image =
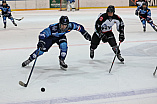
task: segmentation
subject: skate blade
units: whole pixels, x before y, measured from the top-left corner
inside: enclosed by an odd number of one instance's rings
[[[61,69],[65,71],[67,71],[66,68],[65,68],[61,66],[60,67]]]
[[[121,61],[121,64],[124,64],[124,61]]]

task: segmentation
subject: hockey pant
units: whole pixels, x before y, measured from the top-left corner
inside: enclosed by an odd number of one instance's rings
[[[44,52],[48,52],[48,51],[53,44],[56,43],[59,45],[60,51],[60,57],[59,55],[60,59],[65,60],[67,53],[67,49],[68,49],[67,45],[67,41],[66,36],[62,36],[62,37],[57,38],[59,37],[50,37],[43,40],[45,43],[44,48],[41,49],[38,56],[41,56]],[[36,58],[37,56],[37,54],[39,50],[38,49],[34,51],[30,56],[30,57],[32,60]]]
[[[93,36],[92,37],[90,49],[94,49],[95,50],[100,43],[101,39],[103,43],[104,43],[108,42],[109,44],[112,48],[115,54],[118,53],[116,54],[120,54],[119,46],[117,46],[116,40],[114,36],[113,32],[109,31],[111,32],[107,32],[103,34],[105,35],[101,38],[97,35],[99,33],[94,32]]]
[[[3,22],[6,26],[6,18],[8,18],[4,16],[3,17]],[[14,20],[12,16],[10,16],[8,17],[12,22],[13,24],[14,22]]]
[[[140,19],[143,25],[143,28],[146,28],[146,20],[148,24],[149,23],[153,28],[155,28],[155,24],[154,26],[153,21],[152,19],[147,17],[148,18],[145,18],[141,16],[140,15]]]

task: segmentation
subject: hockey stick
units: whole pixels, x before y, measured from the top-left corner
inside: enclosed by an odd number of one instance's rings
[[[20,81],[19,80],[19,85],[24,86],[22,87],[27,87],[32,74],[34,67],[36,63],[36,61],[40,51],[40,47],[38,51],[38,52],[33,65],[30,73],[26,84],[24,82]]]
[[[117,51],[113,59],[113,61],[109,70],[109,74],[110,73],[114,63],[115,59],[117,55],[117,52],[119,51]],[[122,42],[119,42],[119,47],[121,43]]]
[[[20,17],[22,18],[12,18],[19,21],[20,21],[24,19],[24,17]],[[1,18],[2,14],[0,14],[0,16]]]
[[[157,25],[153,23],[153,25],[157,27]]]
[[[140,15],[141,18],[145,19],[147,18],[145,18],[141,16]],[[153,25],[157,27],[157,25],[153,23]],[[149,22],[148,19],[147,22]]]
[[[23,17],[19,19],[15,18],[13,19],[20,21],[25,18]]]
[[[155,76],[157,68],[157,65],[156,68],[153,74],[153,76]]]

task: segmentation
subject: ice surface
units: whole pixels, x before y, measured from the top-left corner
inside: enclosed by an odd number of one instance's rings
[[[29,56],[36,48],[39,32],[50,25],[50,24],[57,23],[61,15],[65,15],[69,16],[70,21],[76,22],[82,24],[91,35],[94,33],[94,25],[98,15],[106,11],[106,9],[86,9],[74,12],[59,11],[55,10],[29,11],[18,11],[12,12],[13,16],[17,18],[25,17],[22,21],[16,21],[19,27],[14,27],[10,20],[7,19],[7,28],[3,30],[3,21],[0,25],[0,74],[0,104],[60,104],[58,103],[67,104],[157,104],[157,78],[152,75],[157,65],[157,33],[147,23],[147,31],[143,33],[142,25],[138,17],[134,15],[135,8],[117,8],[116,13],[124,20],[125,26],[125,34],[126,40],[122,43],[120,47],[122,55],[125,59],[125,63],[122,64],[116,59],[110,75],[108,72],[112,62],[114,55],[110,46],[106,42],[105,44],[101,43],[95,51],[95,56],[93,60],[89,58],[89,50],[90,42],[85,40],[83,36],[78,31],[73,31],[65,35],[68,37],[68,53],[66,61],[69,67],[66,72],[60,69],[58,60],[59,50],[58,46],[56,44],[46,53],[37,59],[36,65],[29,84],[27,88],[22,87],[17,83],[20,81],[26,82],[33,64],[33,62],[28,66],[24,68],[21,67],[21,63],[26,60]],[[152,18],[156,24],[157,22],[157,8],[152,8]],[[114,25],[113,30],[118,43],[118,33]],[[47,90],[44,92],[39,91],[43,86]]]

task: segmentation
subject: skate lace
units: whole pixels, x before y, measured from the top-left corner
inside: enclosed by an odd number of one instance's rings
[[[31,61],[29,59],[24,62],[25,64],[29,64]]]
[[[121,55],[117,55],[118,58],[121,59],[122,59]]]

